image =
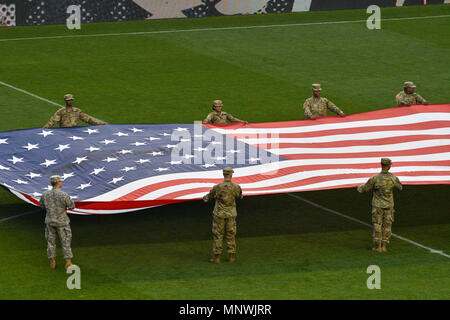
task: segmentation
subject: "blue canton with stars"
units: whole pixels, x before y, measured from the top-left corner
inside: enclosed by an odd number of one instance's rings
[[[49,180],[52,175],[61,175],[65,181],[64,189],[75,201],[81,201],[100,195],[136,180],[164,174],[218,170],[228,166],[235,168],[251,166],[266,163],[269,157],[273,162],[285,160],[268,152],[232,139],[225,140],[223,135],[215,133],[215,137],[220,136],[223,140],[204,141],[203,135],[208,129],[200,125],[189,124],[133,125],[122,124],[87,127],[34,129],[0,132],[0,184],[9,189],[13,189],[39,199],[44,191],[51,189]],[[225,145],[221,154],[216,154],[210,150],[218,145]],[[205,152],[215,157],[205,161]]]

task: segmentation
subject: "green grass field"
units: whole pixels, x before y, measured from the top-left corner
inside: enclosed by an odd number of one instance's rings
[[[1,41],[1,39],[215,28],[357,20],[366,19],[365,10],[344,11],[92,24],[83,26],[81,31],[68,31],[65,26],[0,28],[0,81],[59,103],[66,92],[75,94],[75,105],[92,115],[111,123],[187,123],[205,118],[213,99],[223,99],[225,111],[250,122],[264,122],[304,119],[301,106],[311,92],[311,83],[322,83],[323,94],[349,114],[392,107],[404,81],[415,81],[418,92],[432,103],[450,103],[450,36],[450,17],[383,21],[380,30],[367,30],[365,22],[128,35]],[[135,213],[107,216],[72,216],[74,262],[80,265],[82,271],[81,290],[68,290],[60,250],[57,270],[49,270],[44,235],[43,213],[36,213],[5,221],[1,220],[34,209],[2,189],[0,195],[0,299],[446,299],[450,297],[449,259],[393,237],[389,253],[377,254],[371,251],[371,229],[284,194],[243,198],[238,209],[238,261],[234,264],[211,265],[207,261],[211,253],[211,206],[196,201],[166,206]],[[396,217],[392,232],[432,248],[450,254],[449,186],[406,186],[396,197]],[[58,107],[0,84],[0,131],[41,126],[45,123]],[[299,193],[303,198],[370,223],[370,195],[359,195],[354,189]],[[450,15],[450,5],[420,7],[382,9],[382,19],[445,15]],[[366,268],[374,264],[381,267],[381,290],[368,290]]]

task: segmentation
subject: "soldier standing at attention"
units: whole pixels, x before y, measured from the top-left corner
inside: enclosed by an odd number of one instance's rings
[[[212,105],[213,112],[210,113],[203,122],[205,124],[225,123],[230,122],[243,122],[246,124],[249,122],[245,121],[244,121],[234,117],[230,114],[222,111],[223,104],[221,100],[214,100],[213,103],[213,107]]]
[[[391,235],[391,227],[394,220],[394,206],[393,189],[396,188],[402,191],[402,185],[398,178],[393,174],[388,172],[390,170],[392,161],[386,157],[381,159],[382,172],[370,178],[365,185],[357,185],[357,191],[361,193],[373,190],[372,207],[373,238],[374,244],[373,251],[382,252],[387,252],[387,245],[389,242]]]
[[[422,97],[418,94],[414,92],[416,87],[413,82],[408,81],[404,83],[404,90],[400,92],[396,95],[396,101],[398,106],[409,106],[415,104],[421,104],[428,105],[428,102]]]
[[[71,248],[71,243],[72,235],[70,225],[70,221],[66,211],[68,209],[74,209],[75,207],[74,203],[68,194],[61,190],[62,184],[62,178],[59,176],[51,176],[50,181],[53,188],[54,189],[44,192],[40,201],[40,205],[46,212],[45,223],[46,225],[45,234],[47,242],[47,254],[50,261],[50,268],[54,269],[56,266],[55,256],[56,258],[56,241],[57,235],[59,235],[65,260],[66,260],[65,269],[69,268],[72,264],[71,260],[73,256]]]
[[[313,120],[319,117],[327,116],[327,109],[328,109],[342,117],[346,116],[336,105],[327,99],[320,97],[322,88],[321,88],[320,84],[312,84],[313,96],[305,100],[303,107],[304,113],[307,118]]]
[[[105,123],[88,115],[81,110],[77,108],[73,107],[73,103],[74,99],[72,94],[66,94],[64,97],[66,107],[60,109],[52,116],[47,124],[42,128],[48,128],[52,127],[55,123],[59,123],[59,127],[74,127],[79,125],[79,121],[81,120],[92,125],[104,125]]]
[[[231,167],[223,168],[224,181],[221,183],[214,186],[208,194],[203,197],[203,201],[207,202],[215,198],[215,205],[213,213],[213,224],[212,228],[213,238],[213,248],[214,258],[210,259],[209,262],[219,264],[222,251],[224,233],[227,245],[227,249],[229,256],[229,262],[231,263],[236,261],[235,255],[236,249],[235,234],[236,236],[236,218],[237,214],[236,207],[236,199],[242,199],[243,197],[241,187],[237,184],[231,181],[234,172]]]

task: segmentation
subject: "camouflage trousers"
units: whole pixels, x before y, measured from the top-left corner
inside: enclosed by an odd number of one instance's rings
[[[212,228],[213,238],[213,254],[221,254],[223,247],[223,239],[225,234],[225,239],[227,246],[227,250],[229,254],[236,252],[236,244],[235,240],[236,230],[236,217],[221,218],[214,215],[213,218],[213,224]]]
[[[374,207],[372,210],[372,223],[374,228],[373,231],[373,238],[374,244],[378,245],[381,242],[385,243],[389,243],[391,235],[391,230],[392,224],[394,220],[394,214],[395,210],[392,208],[378,208]]]
[[[65,259],[71,259],[73,256],[71,248],[72,232],[69,224],[62,226],[51,226],[50,224],[46,224],[45,232],[45,236],[47,241],[47,255],[49,259],[56,258],[56,243],[57,235],[59,235],[63,253]]]

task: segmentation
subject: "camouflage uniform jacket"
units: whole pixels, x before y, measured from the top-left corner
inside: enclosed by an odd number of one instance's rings
[[[382,172],[370,178],[364,186],[358,186],[357,190],[361,193],[366,192],[373,190],[372,207],[377,208],[394,208],[393,190],[395,186],[398,190],[402,190],[402,185],[398,178],[394,174],[387,172]]]
[[[225,181],[221,183],[214,186],[208,194],[203,197],[203,201],[207,202],[215,198],[216,201],[213,213],[216,216],[223,218],[235,217],[237,216],[236,205],[236,199],[242,199],[243,197],[241,187],[237,184],[230,181]]]
[[[243,121],[239,119],[232,116],[232,115],[225,112],[221,112],[219,113],[215,111],[214,111],[210,113],[203,122],[204,123],[209,123],[213,124],[218,123],[227,123],[227,121],[234,122],[243,122]]]
[[[77,108],[72,107],[68,108],[65,107],[60,109],[51,117],[49,121],[44,127],[48,128],[52,127],[55,123],[59,123],[60,127],[74,127],[79,125],[79,121],[81,120],[92,125],[101,125],[105,123],[98,120],[88,115],[81,110]]]
[[[409,94],[403,91],[400,91],[396,96],[396,101],[398,106],[410,105],[417,104],[422,104],[426,103],[426,100],[418,94],[416,93]]]
[[[318,117],[323,117],[327,115],[327,109],[328,109],[337,114],[342,112],[337,106],[326,98],[318,97],[313,96],[305,100],[303,107],[304,113],[307,118]]]
[[[46,212],[45,223],[56,227],[60,226],[64,226],[70,223],[70,220],[67,214],[66,209],[75,209],[75,204],[68,194],[58,189],[53,189],[43,193],[42,197],[41,195],[40,205]]]

